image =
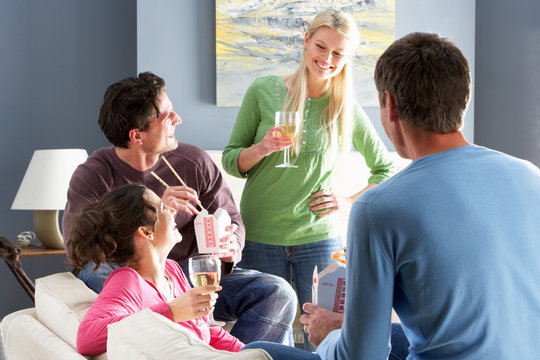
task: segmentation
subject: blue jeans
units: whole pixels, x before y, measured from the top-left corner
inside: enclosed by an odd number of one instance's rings
[[[274,343],[259,341],[258,342],[250,343],[241,350],[258,348],[263,349],[269,353],[273,360],[320,360],[319,354],[299,349],[292,349],[289,347]],[[405,360],[408,355],[408,351],[409,343],[400,324],[394,323],[392,324],[391,341],[391,350],[387,360]]]
[[[91,289],[96,293],[100,293],[102,290],[105,282],[111,272],[118,268],[124,266],[110,263],[102,263],[94,272],[95,263],[89,262],[84,264],[84,269],[79,272],[78,277],[81,280]]]
[[[223,276],[220,283],[223,289],[219,292],[219,296],[215,307],[214,314],[217,319],[228,321],[237,320],[230,333],[243,342],[248,343],[259,340],[269,341],[294,346],[291,342],[292,336],[292,326],[297,308],[297,303],[294,291],[288,283],[279,277],[261,273],[257,271],[238,268],[235,268],[232,274]],[[78,277],[82,280],[93,290],[99,293],[102,289],[105,281],[110,273],[120,265],[102,264],[94,273],[93,268],[94,264],[86,264],[85,269],[79,273]],[[180,265],[185,268],[184,273],[188,276],[187,261]]]
[[[280,246],[263,244],[247,241],[242,252],[242,260],[238,265],[244,268],[254,269],[263,272],[279,276],[293,284],[296,290],[299,303],[301,306],[306,302],[312,302],[312,292],[313,272],[316,264],[319,272],[335,261],[331,257],[332,252],[341,248],[342,244],[339,237],[296,246]],[[314,346],[307,340],[307,334],[304,333],[304,350],[314,351]]]
[[[318,354],[305,350],[290,347],[279,344],[268,342],[261,341],[257,341],[249,344],[245,346],[242,350],[253,349],[262,349],[266,351],[271,356],[273,360],[321,360]]]
[[[400,323],[392,323],[391,338],[391,350],[387,360],[405,360],[409,353],[408,349],[410,344],[402,328]]]

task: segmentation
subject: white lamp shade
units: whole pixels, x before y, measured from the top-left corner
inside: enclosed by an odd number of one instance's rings
[[[69,182],[76,167],[87,159],[88,155],[85,149],[51,149],[47,150],[36,150],[33,155],[11,208],[17,210],[63,210],[67,201],[67,191],[69,186]]]

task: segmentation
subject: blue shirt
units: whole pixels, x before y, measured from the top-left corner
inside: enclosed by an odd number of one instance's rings
[[[409,359],[537,359],[540,355],[539,327],[540,319],[540,170],[530,163],[483,147],[471,145],[419,158],[396,175],[360,197],[353,206],[349,222],[346,312],[342,329],[331,332],[317,349],[321,359],[386,359],[389,351],[390,321],[392,305],[400,318],[411,345]]]

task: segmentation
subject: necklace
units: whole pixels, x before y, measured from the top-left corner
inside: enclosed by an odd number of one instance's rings
[[[167,292],[164,294],[166,299],[169,301],[173,299],[174,297],[174,284],[168,276],[168,274],[166,273],[164,273],[164,277],[167,284]]]

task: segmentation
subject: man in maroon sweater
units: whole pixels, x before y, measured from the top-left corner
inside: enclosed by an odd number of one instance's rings
[[[106,91],[98,122],[104,134],[113,146],[97,150],[73,173],[68,192],[68,200],[64,213],[62,225],[66,248],[70,240],[69,227],[74,216],[87,205],[95,202],[105,193],[118,186],[130,183],[142,183],[161,197],[163,202],[177,210],[176,224],[183,238],[172,250],[168,257],[180,263],[188,274],[187,260],[198,253],[194,227],[194,220],[200,204],[212,214],[219,208],[227,210],[234,225],[220,241],[225,250],[221,255],[223,276],[220,283],[222,287],[214,312],[216,318],[237,321],[230,333],[245,343],[261,340],[290,344],[293,322],[297,307],[296,297],[290,285],[279,277],[250,270],[232,267],[240,261],[244,242],[245,230],[231,193],[219,170],[205,151],[195,146],[178,142],[174,135],[175,127],[183,121],[173,110],[173,106],[166,93],[164,79],[148,72],[139,74],[137,78],[126,78],[110,86]],[[77,275],[94,291],[100,292],[107,277],[120,264],[102,264],[96,271],[93,264],[87,264],[86,269]],[[183,186],[161,157],[165,158],[180,176],[187,186]],[[169,186],[165,186],[152,176],[153,171]]]

